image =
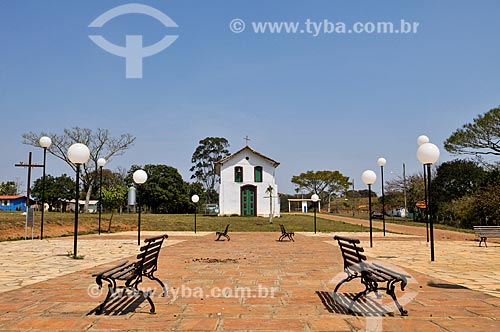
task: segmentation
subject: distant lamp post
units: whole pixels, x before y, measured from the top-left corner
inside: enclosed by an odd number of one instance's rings
[[[133,179],[136,184],[139,185],[145,183],[147,179],[147,174],[144,170],[140,169],[136,170],[133,174]],[[139,191],[140,187],[138,185],[137,189],[137,197],[138,217],[138,245],[140,245],[140,240],[141,220],[141,214],[140,195]]]
[[[69,147],[67,155],[70,161],[71,162],[76,165],[76,179],[75,202],[75,212],[74,235],[74,244],[73,257],[76,258],[77,256],[77,244],[78,228],[79,206],[79,183],[80,165],[85,163],[89,160],[90,156],[90,152],[87,146],[83,144],[79,143],[75,143]]]
[[[376,179],[376,175],[374,171],[370,170],[366,170],[362,173],[361,177],[364,184],[368,185],[369,193],[369,216],[370,236],[370,247],[373,247],[372,228],[372,215],[371,192],[372,194],[371,187],[373,183],[375,183]]]
[[[100,173],[99,192],[99,214],[98,231],[99,236],[101,233],[101,224],[102,204],[102,172],[103,168],[106,164],[107,160],[103,158],[99,158],[97,161],[97,164],[99,168]]]
[[[198,232],[197,231],[197,204],[199,201],[199,196],[195,194],[191,197],[191,201],[195,204],[194,221],[194,233]]]
[[[42,147],[44,151],[43,163],[43,167],[42,188],[42,204],[41,219],[41,223],[40,238],[42,241],[43,237],[44,215],[45,203],[45,191],[46,169],[46,154],[47,150],[50,146],[52,143],[50,137],[44,136],[40,138],[39,143],[41,147]]]
[[[316,217],[317,203],[319,200],[319,196],[317,194],[313,194],[311,197],[312,203],[313,201],[314,213],[314,232],[316,235],[316,229],[317,231],[316,224]]]
[[[434,261],[434,246],[433,223],[433,215],[431,201],[431,166],[439,159],[440,153],[439,148],[435,145],[431,143],[425,143],[420,145],[417,151],[417,157],[422,164],[427,167],[427,205],[426,207],[428,210],[430,225],[430,234],[431,256],[431,261]]]
[[[381,170],[381,181],[382,201],[382,210],[383,230],[383,235],[385,236],[386,231],[385,222],[385,202],[384,183],[384,167],[386,164],[386,159],[382,157],[377,159],[377,163]]]
[[[426,241],[429,242],[429,222],[428,218],[429,214],[428,209],[427,185],[427,173],[425,164],[423,165],[424,195],[425,213],[426,233]],[[417,143],[419,147],[424,144],[429,143],[429,139],[428,136],[424,135],[420,135],[417,139]]]
[[[429,143],[430,141],[428,136],[424,135],[420,135],[419,137],[418,135],[417,142],[418,146],[423,145],[421,144]]]

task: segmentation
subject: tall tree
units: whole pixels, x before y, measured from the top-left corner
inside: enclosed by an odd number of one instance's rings
[[[0,183],[0,195],[17,195],[18,193],[17,186],[15,182],[13,181],[6,181],[8,182],[4,182]]]
[[[324,171],[308,171],[297,176],[292,176],[291,182],[295,184],[297,190],[305,190],[309,192],[318,194],[323,201],[330,194],[344,194],[348,189],[350,184],[349,177],[344,176],[338,171],[330,171],[326,170]]]
[[[141,205],[149,207],[153,213],[184,213],[189,211],[190,199],[188,188],[177,169],[173,167],[165,165],[150,165],[144,165],[143,170],[147,173],[148,177],[147,181],[138,187],[137,194],[139,197]],[[134,165],[129,172],[128,183],[132,183],[132,173],[141,167]]]
[[[386,195],[390,196],[399,194],[400,200],[398,201],[402,202],[402,195],[406,185],[407,203],[407,207],[409,212],[414,213],[414,218],[417,218],[417,214],[421,213],[420,209],[416,207],[417,202],[424,201],[425,196],[424,189],[424,181],[422,173],[417,173],[406,177],[406,182],[402,177],[398,177],[392,180],[386,182]]]
[[[70,146],[75,143],[83,143],[90,149],[90,160],[80,168],[82,173],[82,180],[84,184],[85,190],[87,192],[85,210],[87,210],[90,196],[97,180],[98,168],[97,161],[100,157],[104,158],[109,162],[112,157],[123,155],[127,149],[132,146],[136,138],[130,134],[123,134],[118,137],[112,137],[107,129],[102,129],[98,128],[95,132],[91,129],[75,127],[70,129],[64,129],[64,134],[60,135],[45,132],[37,133],[30,132],[22,135],[24,144],[39,147],[39,138],[43,136],[51,137],[52,143],[48,150],[49,153],[66,162],[76,173],[76,165],[70,162],[67,153]]]
[[[74,199],[74,195],[75,183],[72,178],[65,174],[60,175],[62,176],[55,177],[48,175],[46,176],[45,185],[45,201],[49,206],[49,211],[51,211],[55,208],[58,208],[62,200],[69,200]],[[42,187],[43,179],[38,177],[35,181],[31,189],[31,193],[33,197],[37,200],[42,200]]]
[[[436,173],[432,180],[432,200],[438,207],[441,202],[448,202],[473,193],[480,187],[483,182],[483,179],[486,173],[482,168],[472,161],[456,159],[452,161],[444,162],[437,168]]]
[[[500,155],[500,108],[494,108],[482,115],[478,115],[473,121],[462,126],[462,128],[458,129],[445,141],[444,146],[447,151],[453,154],[486,155]]]
[[[193,165],[189,171],[193,172],[191,179],[196,179],[196,181],[202,183],[206,193],[206,203],[213,203],[217,197],[217,192],[218,176],[215,171],[215,163],[219,160],[229,155],[228,149],[229,145],[227,139],[218,137],[207,137],[204,139],[199,141],[199,145],[193,154],[191,161]]]
[[[118,185],[108,188],[103,188],[102,193],[102,203],[104,208],[111,211],[111,214],[108,225],[108,234],[111,229],[111,225],[115,210],[119,209],[125,202],[127,197],[127,187],[122,185]]]

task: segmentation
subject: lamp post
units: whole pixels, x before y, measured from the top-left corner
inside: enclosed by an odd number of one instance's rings
[[[420,145],[417,151],[417,157],[422,164],[427,167],[427,203],[426,208],[428,209],[430,225],[430,233],[431,255],[431,261],[434,261],[434,247],[433,224],[433,216],[431,204],[431,166],[439,159],[440,153],[439,148],[435,145],[431,143],[424,143]]]
[[[197,231],[197,204],[199,200],[199,196],[195,194],[191,197],[191,201],[195,204],[194,221],[194,233],[198,232]]]
[[[370,236],[370,247],[373,247],[372,228],[372,217],[371,196],[371,186],[376,180],[376,175],[374,171],[370,170],[365,170],[362,174],[361,178],[364,184],[368,185],[369,193],[369,216]]]
[[[383,235],[385,236],[386,229],[385,226],[385,202],[384,183],[384,167],[386,164],[386,159],[382,157],[380,158],[378,158],[377,163],[381,170],[381,181],[382,201],[382,210],[383,230]]]
[[[427,174],[426,167],[427,166],[423,165],[424,189],[424,193],[425,213],[426,233],[426,241],[429,242],[429,222],[428,218],[429,214],[428,206],[427,187]],[[429,143],[429,139],[428,136],[424,135],[420,135],[417,139],[417,143],[419,147],[423,144],[428,143]]]
[[[102,204],[102,170],[105,165],[107,161],[103,158],[99,158],[97,161],[97,164],[99,168],[100,172],[99,192],[99,212],[98,231],[99,236],[101,232],[101,224]]]
[[[133,174],[133,178],[134,182],[138,185],[145,183],[147,179],[147,174],[144,170],[140,169],[136,170]],[[141,207],[140,202],[139,185],[137,188],[137,193],[138,193],[137,197],[138,217],[138,245],[140,245],[140,240],[141,220]]]
[[[43,167],[42,188],[42,202],[41,221],[40,240],[44,239],[43,238],[44,215],[45,195],[45,190],[46,168],[46,153],[52,142],[50,138],[46,136],[44,136],[40,138],[39,143],[41,147],[42,147],[44,151],[43,163]]]
[[[87,146],[83,144],[79,143],[72,144],[69,149],[67,154],[69,159],[72,163],[76,165],[76,179],[75,202],[75,212],[74,235],[74,244],[73,257],[76,258],[77,256],[77,245],[78,227],[79,205],[79,183],[80,165],[84,164],[88,161],[90,156],[90,152]]]
[[[313,200],[314,214],[314,232],[316,235],[316,209],[317,203],[319,200],[319,196],[317,194],[313,194],[311,197],[312,202]]]

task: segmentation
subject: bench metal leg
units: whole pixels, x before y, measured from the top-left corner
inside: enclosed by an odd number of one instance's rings
[[[480,237],[479,247],[481,247],[481,243],[484,242],[486,248],[487,246],[486,241],[487,237]]]
[[[162,281],[159,278],[155,277],[152,273],[150,274],[145,274],[145,276],[149,278],[151,280],[153,280],[159,283],[163,291],[162,295],[160,296],[165,297],[167,295],[167,291],[166,287]]]
[[[408,311],[403,309],[403,308],[397,299],[395,292],[395,287],[394,282],[390,282],[390,286],[388,283],[387,290],[387,294],[391,296],[402,316],[406,316],[408,315]]]

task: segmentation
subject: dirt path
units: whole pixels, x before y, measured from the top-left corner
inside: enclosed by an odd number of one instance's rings
[[[386,231],[419,236],[426,237],[426,227],[420,227],[403,225],[386,222]],[[464,240],[475,240],[475,234],[457,232],[453,231],[434,229],[434,240],[451,240],[455,241]],[[360,219],[356,218],[346,217],[324,214],[319,214],[318,216],[325,219],[332,220],[340,221],[352,224],[355,224],[364,226],[369,227],[369,220]],[[376,220],[372,220],[373,226],[375,228],[383,229],[383,225],[382,221]]]

